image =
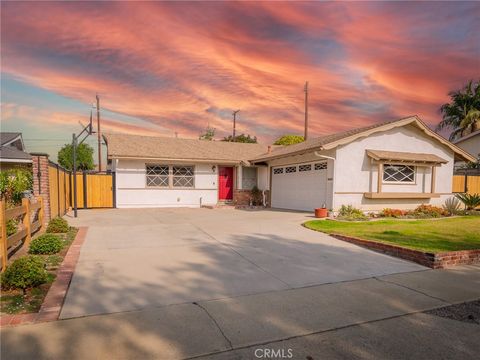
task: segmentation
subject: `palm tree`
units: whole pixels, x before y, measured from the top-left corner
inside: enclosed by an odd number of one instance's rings
[[[451,99],[451,103],[447,103],[441,106],[440,110],[444,119],[438,124],[436,129],[439,130],[450,128],[452,131],[448,140],[454,140],[464,135],[466,130],[470,129],[471,132],[475,131],[478,121],[480,121],[480,81],[476,82],[471,81],[462,89],[448,93]]]

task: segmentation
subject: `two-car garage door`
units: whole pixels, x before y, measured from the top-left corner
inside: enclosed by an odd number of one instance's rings
[[[273,208],[311,211],[316,208],[321,207],[326,201],[327,175],[327,162],[321,162],[272,167],[271,198],[271,204]]]

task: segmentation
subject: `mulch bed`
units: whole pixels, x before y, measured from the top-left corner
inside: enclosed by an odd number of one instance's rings
[[[424,312],[428,314],[450,319],[470,323],[480,325],[480,300],[474,301],[458,304],[436,309]]]

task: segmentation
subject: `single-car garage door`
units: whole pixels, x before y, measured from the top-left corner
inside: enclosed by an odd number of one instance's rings
[[[327,170],[327,162],[321,162],[291,165],[272,168],[271,203],[272,207],[275,208],[310,211],[321,206],[326,202]]]

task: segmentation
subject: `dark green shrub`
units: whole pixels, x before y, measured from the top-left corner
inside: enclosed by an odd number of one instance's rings
[[[33,255],[27,255],[14,260],[10,266],[9,265],[3,274],[2,273],[1,280],[2,288],[9,289],[20,289],[24,290],[28,288],[40,285],[48,281],[48,274],[45,268],[44,262],[41,257]]]
[[[62,249],[63,245],[63,241],[57,236],[53,234],[43,234],[37,238],[33,239],[30,244],[29,253],[34,254],[53,254],[57,253]]]
[[[480,206],[480,194],[471,194],[463,193],[461,194],[456,194],[455,196],[465,205],[467,210],[472,210],[476,208],[478,206]]]
[[[60,217],[56,217],[51,220],[50,221],[47,228],[47,233],[67,233],[69,229],[68,222],[64,219]]]

